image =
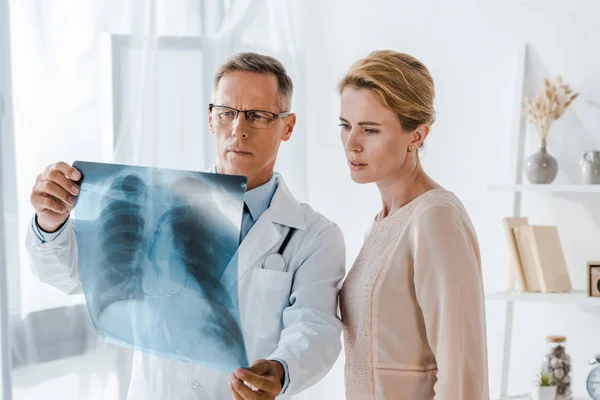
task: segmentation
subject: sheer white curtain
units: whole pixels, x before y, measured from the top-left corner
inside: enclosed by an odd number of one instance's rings
[[[8,0],[0,0],[0,339],[0,399],[10,400],[12,383],[11,378],[10,348],[9,337],[9,302],[7,266],[13,264],[16,251],[10,251],[9,243],[6,239],[12,228],[17,227],[8,223],[15,220],[16,199],[14,192],[10,190],[10,186],[14,184],[14,167],[12,107],[10,61],[10,43],[8,23]]]
[[[195,6],[187,9],[179,3],[156,2],[146,15],[145,31],[142,35],[130,34],[105,37],[106,47],[101,60],[105,79],[103,112],[104,146],[110,152],[114,149],[114,160],[123,163],[185,169],[200,169],[215,162],[212,139],[207,130],[206,107],[209,102],[213,75],[220,64],[232,54],[243,51],[252,51],[275,56],[283,62],[295,83],[293,111],[298,114],[298,125],[292,140],[282,146],[277,167],[294,193],[303,200],[306,196],[305,167],[306,163],[304,126],[305,112],[305,94],[303,90],[301,29],[298,3],[289,1],[259,0],[241,0],[230,3],[211,1],[203,2],[210,14],[197,11],[198,2],[190,2]],[[189,15],[203,15],[203,19],[194,18],[189,22]]]
[[[10,26],[11,57],[7,58],[5,47],[0,47],[0,59],[10,62],[12,69],[12,115],[14,119],[14,136],[3,133],[1,166],[3,211],[0,220],[0,265],[8,283],[8,306],[4,305],[10,325],[2,324],[10,334],[13,399],[125,399],[132,352],[105,343],[98,339],[89,319],[82,296],[68,296],[38,282],[30,272],[23,240],[33,212],[29,202],[29,193],[37,175],[51,162],[83,160],[201,170],[214,162],[212,141],[207,131],[206,111],[214,72],[218,65],[234,52],[255,51],[276,56],[287,66],[296,86],[293,111],[297,112],[299,122],[292,140],[283,145],[277,167],[299,199],[306,199],[304,120],[304,101],[299,6],[295,1],[255,0],[222,1],[218,0],[80,0],[43,2],[31,0],[0,0],[0,18],[9,16],[9,24],[0,19],[3,38]],[[5,116],[2,127],[9,125]]]

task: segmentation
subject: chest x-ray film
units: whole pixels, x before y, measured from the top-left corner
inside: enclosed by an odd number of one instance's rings
[[[247,181],[245,177],[196,172],[84,162],[75,162],[73,166],[82,172],[81,189],[74,212],[80,273],[86,302],[95,328],[106,341],[164,357],[230,371],[248,364],[241,327],[237,285],[238,273],[236,252],[239,244],[244,195]]]

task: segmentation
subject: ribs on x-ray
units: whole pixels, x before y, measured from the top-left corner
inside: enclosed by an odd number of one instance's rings
[[[83,288],[91,318],[98,331],[107,341],[163,356],[229,370],[248,365],[241,327],[237,285],[237,262],[234,256],[238,248],[243,200],[246,186],[246,177],[98,163],[77,162],[73,165],[82,172],[81,189],[75,209],[75,227]]]

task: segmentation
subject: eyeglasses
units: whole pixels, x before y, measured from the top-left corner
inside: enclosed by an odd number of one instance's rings
[[[289,115],[292,113],[288,111],[277,114],[272,112],[260,110],[238,110],[230,107],[219,105],[209,104],[209,110],[218,123],[225,125],[231,125],[238,117],[239,113],[244,113],[246,120],[251,127],[259,129],[270,128],[275,120]]]

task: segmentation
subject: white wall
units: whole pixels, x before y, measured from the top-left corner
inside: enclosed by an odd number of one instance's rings
[[[311,204],[340,225],[346,234],[349,267],[361,246],[364,228],[381,206],[375,186],[361,186],[351,183],[339,139],[339,99],[334,86],[352,62],[375,49],[389,48],[415,55],[428,66],[436,82],[438,119],[422,154],[424,166],[428,173],[462,199],[471,215],[479,236],[483,257],[486,292],[506,289],[508,259],[500,218],[512,212],[511,194],[487,192],[487,184],[510,182],[512,106],[517,48],[525,41],[531,44],[530,68],[527,72],[529,96],[535,95],[545,75],[561,74],[582,95],[550,132],[549,151],[557,157],[560,167],[558,182],[578,183],[578,161],[582,151],[600,147],[600,3],[593,1],[523,1],[491,2],[464,0],[451,2],[429,1],[342,0],[325,2],[309,1],[307,13],[306,79],[308,87],[308,181]],[[575,393],[584,393],[589,357],[600,352],[600,309],[587,310],[572,306],[517,303],[510,378],[510,393],[530,392],[534,372],[538,367],[545,348],[545,335],[564,334],[568,337],[567,351],[573,356]],[[585,288],[585,261],[600,259],[600,195],[571,196],[525,195],[523,212],[534,224],[558,224],[575,289]],[[505,303],[487,303],[490,384],[493,397],[499,393]],[[343,399],[343,356],[332,372],[319,387],[320,398]],[[527,155],[535,150],[536,132],[530,130]]]

